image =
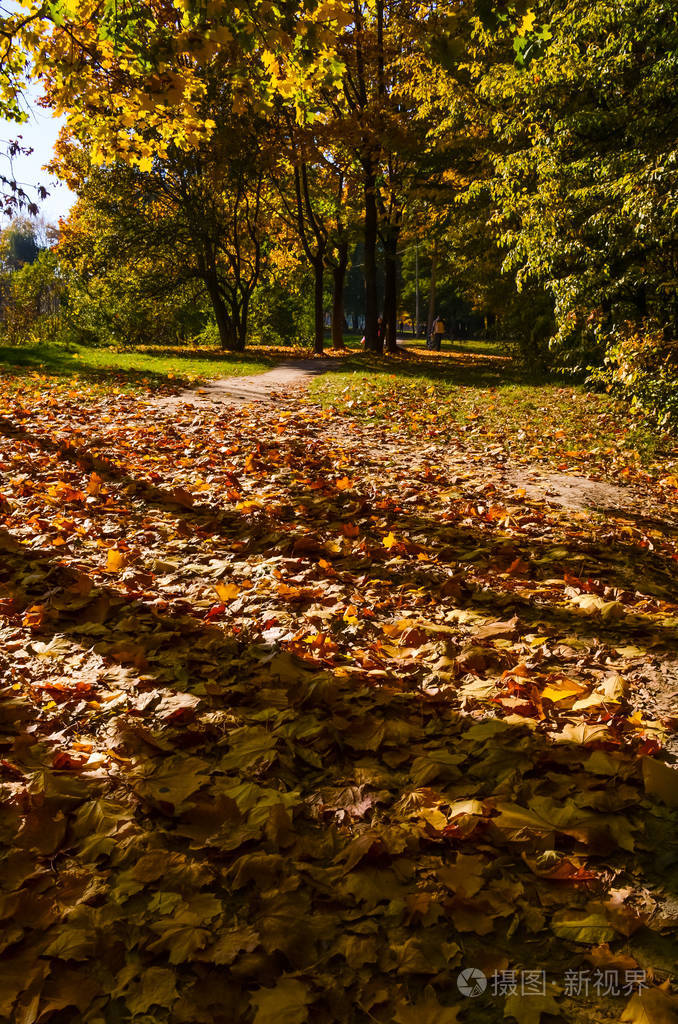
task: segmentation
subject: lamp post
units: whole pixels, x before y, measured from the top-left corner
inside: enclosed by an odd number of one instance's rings
[[[419,331],[419,279],[418,256],[418,241],[415,241],[415,319],[414,336],[418,335]]]

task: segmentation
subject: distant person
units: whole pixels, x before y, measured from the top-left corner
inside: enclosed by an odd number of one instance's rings
[[[443,319],[439,316],[437,316],[432,327],[433,341],[433,349],[436,351],[440,351],[443,338],[445,331],[445,325]]]
[[[377,323],[377,339],[380,347],[383,347],[385,336],[385,324],[383,316],[379,316]]]
[[[426,347],[432,350],[439,351],[441,346],[442,339],[445,329],[443,321],[438,314],[432,322],[430,333]]]

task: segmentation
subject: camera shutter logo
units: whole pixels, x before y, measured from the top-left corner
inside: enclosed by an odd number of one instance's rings
[[[467,968],[458,975],[457,982],[457,986],[461,994],[469,998],[474,998],[483,994],[487,987],[487,979],[484,973],[480,969],[474,968]]]

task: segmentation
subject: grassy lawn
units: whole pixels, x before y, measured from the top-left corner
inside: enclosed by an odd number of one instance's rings
[[[280,352],[260,349],[241,353],[222,352],[204,348],[165,348],[146,346],[124,350],[78,346],[41,345],[17,347],[0,346],[0,372],[17,379],[17,383],[28,374],[53,378],[65,385],[75,382],[91,387],[95,390],[112,388],[144,393],[149,390],[182,387],[207,378],[251,375],[264,372],[280,361]]]
[[[408,353],[383,361],[362,353],[349,355],[339,370],[313,381],[311,393],[322,404],[363,419],[386,422],[430,442],[456,439],[471,448],[501,449],[524,462],[546,462],[563,471],[597,473],[622,480],[648,469],[660,474],[674,473],[678,454],[676,438],[648,422],[631,416],[628,407],[607,394],[595,393],[557,378],[532,378],[501,353],[499,346],[485,342],[445,343],[441,354],[412,347]]]

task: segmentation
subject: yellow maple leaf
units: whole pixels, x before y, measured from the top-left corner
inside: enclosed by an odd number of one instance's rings
[[[127,564],[127,554],[123,551],[114,548],[108,550],[107,557],[106,572],[119,572],[123,570]]]

